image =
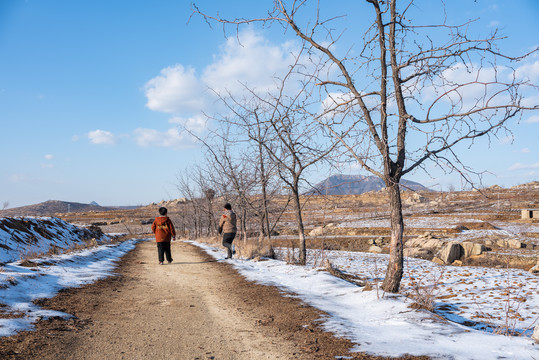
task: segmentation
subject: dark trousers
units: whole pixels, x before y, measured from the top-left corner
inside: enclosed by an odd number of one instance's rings
[[[223,236],[222,245],[227,248],[227,258],[232,258],[233,253],[232,250],[232,243],[236,235],[236,233],[224,233]]]
[[[171,251],[171,243],[169,242],[157,242],[158,256],[159,262],[164,262],[164,261],[165,254],[168,262],[172,262]]]

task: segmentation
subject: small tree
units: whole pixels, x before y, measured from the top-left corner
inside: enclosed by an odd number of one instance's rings
[[[279,177],[290,192],[298,229],[299,251],[299,264],[306,264],[306,239],[302,212],[301,189],[304,174],[309,168],[326,159],[327,155],[335,148],[336,142],[327,142],[325,137],[321,136],[322,128],[311,116],[308,111],[310,95],[309,82],[304,82],[299,90],[291,95],[287,94],[287,83],[293,73],[289,73],[281,80],[280,85],[276,94],[271,92],[261,95],[247,89],[251,97],[247,100],[240,101],[233,99],[227,103],[235,116],[229,120],[244,130],[250,141],[254,141],[259,148],[259,155],[264,150],[275,167]]]

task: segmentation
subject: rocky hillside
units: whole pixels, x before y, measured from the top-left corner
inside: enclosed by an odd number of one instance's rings
[[[98,243],[110,240],[108,236],[104,235],[98,227],[83,227],[74,225],[57,218],[12,218],[6,217],[0,219],[0,263],[4,263],[26,258],[31,258],[46,254],[58,254],[78,246],[81,246],[89,242]]]
[[[314,186],[313,190],[309,191],[308,194],[335,195],[357,195],[372,191],[378,191],[385,188],[385,183],[380,178],[373,176],[351,175],[333,175]],[[401,182],[403,190],[412,190],[417,191],[429,189],[418,183],[412,181],[402,180]]]

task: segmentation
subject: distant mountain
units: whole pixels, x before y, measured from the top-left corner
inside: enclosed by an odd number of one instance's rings
[[[386,187],[382,179],[374,176],[350,175],[333,175],[314,186],[312,190],[308,191],[307,194],[336,195],[355,195],[373,191],[378,191]],[[403,179],[401,182],[401,188],[404,190],[409,189],[417,191],[422,190],[428,191],[431,190],[421,184]]]
[[[100,206],[97,202],[93,201],[89,204],[91,205],[98,206]]]
[[[54,200],[51,200],[37,204],[14,208],[12,208],[0,211],[0,216],[51,216],[58,213],[78,212],[99,211],[106,211],[119,209],[116,207],[103,207],[98,205],[97,203],[87,204]]]

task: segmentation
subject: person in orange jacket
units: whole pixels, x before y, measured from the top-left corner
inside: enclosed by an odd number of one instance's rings
[[[171,254],[171,247],[170,249],[171,240],[174,241],[176,235],[174,226],[171,220],[167,215],[168,210],[164,207],[160,207],[159,212],[160,216],[156,217],[152,225],[152,231],[155,235],[158,251],[158,256],[159,264],[163,266],[165,254],[169,265],[173,260]]]

